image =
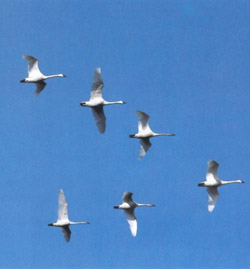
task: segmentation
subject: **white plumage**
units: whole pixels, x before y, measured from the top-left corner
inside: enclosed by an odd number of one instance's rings
[[[214,210],[216,204],[217,198],[218,200],[219,194],[217,188],[223,185],[235,183],[243,183],[245,182],[241,180],[225,181],[221,180],[218,176],[217,172],[219,164],[215,161],[211,160],[212,161],[208,161],[208,167],[206,175],[206,181],[199,183],[198,186],[202,187],[206,187],[208,195],[208,211],[211,212]]]
[[[136,217],[134,213],[134,209],[137,207],[147,206],[149,207],[153,207],[156,205],[150,204],[140,204],[133,201],[132,197],[133,193],[129,192],[124,192],[122,199],[123,201],[122,205],[114,206],[115,209],[123,209],[126,217],[129,224],[130,230],[133,236],[135,237],[137,233],[137,221]]]
[[[152,144],[151,145],[150,139],[151,137],[162,136],[174,136],[174,134],[170,133],[157,133],[153,132],[149,126],[148,122],[149,118],[149,115],[145,113],[140,111],[136,111],[136,114],[138,118],[138,133],[129,135],[130,138],[136,138],[140,139],[140,144],[139,159],[141,159],[145,156],[147,151],[148,151]]]
[[[102,94],[102,90],[104,86],[103,81],[101,75],[101,70],[100,68],[96,68],[95,73],[94,71],[93,83],[91,88],[90,99],[89,101],[83,101],[79,104],[82,106],[90,107],[92,110],[93,115],[96,121],[96,124],[100,133],[104,133],[106,128],[106,118],[104,113],[103,106],[107,105],[120,104],[125,104],[125,102],[123,101],[117,101],[109,102],[104,100]]]
[[[60,227],[63,233],[66,242],[69,242],[70,238],[71,232],[69,228],[69,225],[82,224],[88,224],[90,223],[85,221],[79,222],[73,222],[69,220],[68,215],[68,205],[63,191],[62,188],[59,192],[58,199],[58,217],[57,222],[49,224],[47,225],[52,226]]]
[[[46,84],[44,80],[55,77],[67,77],[63,74],[47,75],[49,76],[47,76],[41,73],[38,66],[38,59],[32,56],[27,55],[23,55],[23,57],[26,61],[27,59],[28,67],[28,77],[20,81],[20,82],[25,83],[35,83],[36,85],[36,89],[35,94],[36,96],[45,88]]]

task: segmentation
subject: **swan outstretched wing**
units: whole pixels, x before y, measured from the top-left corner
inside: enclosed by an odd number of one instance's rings
[[[91,94],[90,99],[93,99],[98,97],[102,97],[102,90],[104,86],[101,75],[101,69],[99,68],[97,68],[94,73],[93,82],[91,90]]]
[[[145,155],[147,151],[148,151],[152,144],[151,143],[149,138],[141,138],[140,141],[140,146],[139,159],[142,159]]]
[[[210,183],[217,183],[219,180],[219,176],[218,178],[217,172],[219,164],[215,161],[211,160],[209,161],[208,162],[208,169],[206,175],[206,180]]]
[[[135,237],[137,233],[137,220],[134,214],[134,209],[126,209],[128,210],[124,210],[125,214],[126,217],[129,224],[132,235]]]
[[[23,57],[26,61],[27,59],[28,65],[28,73],[29,77],[37,76],[41,76],[43,75],[40,71],[38,65],[38,59],[32,56],[27,55],[23,55]]]
[[[58,221],[67,220],[68,222],[68,204],[67,204],[63,190],[61,190],[59,191],[58,200]]]
[[[97,107],[92,107],[92,112],[94,117],[96,121],[96,124],[98,128],[100,133],[104,133],[106,128],[106,118],[104,113],[103,106],[95,106]]]
[[[62,226],[61,229],[62,231],[66,242],[69,242],[70,239],[71,231],[69,227],[69,225],[64,225],[66,226]]]
[[[41,81],[36,83],[35,82],[36,86],[35,96],[38,96],[43,89],[45,88],[46,84],[44,81]]]
[[[138,132],[142,132],[143,131],[148,130],[152,131],[151,130],[148,124],[149,115],[148,115],[145,113],[140,111],[136,111],[136,114],[138,118]]]
[[[133,193],[129,192],[124,192],[123,197],[122,198],[123,202],[128,203],[132,201],[133,201],[132,198]]]
[[[217,188],[218,187],[207,187],[208,197],[208,211],[211,212],[213,211],[217,200],[219,196],[219,194]]]

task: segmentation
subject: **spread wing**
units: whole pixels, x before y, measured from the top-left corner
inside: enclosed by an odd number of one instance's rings
[[[90,99],[92,99],[98,97],[102,97],[102,90],[104,86],[101,75],[101,69],[99,68],[97,68],[94,73],[93,82],[91,90],[91,94]]]
[[[208,197],[208,211],[211,212],[214,210],[216,202],[219,196],[219,194],[217,188],[218,187],[207,187]]]
[[[126,217],[129,224],[132,235],[135,237],[137,233],[137,220],[134,214],[134,209],[126,209],[128,210],[124,210],[125,214]]]
[[[218,178],[217,172],[219,164],[215,161],[211,160],[212,161],[208,161],[208,169],[206,175],[206,180],[210,183],[217,183],[219,180],[219,176]]]
[[[129,192],[124,192],[124,193],[122,198],[123,202],[128,203],[133,201],[132,198],[133,193]]]
[[[94,117],[96,121],[96,124],[100,133],[104,133],[106,128],[106,118],[104,113],[103,106],[95,106],[97,107],[92,107],[92,112]]]
[[[23,55],[23,57],[26,61],[27,59],[28,65],[28,73],[29,77],[41,75],[43,75],[40,71],[38,65],[38,59],[32,56],[27,55]]]
[[[65,220],[69,221],[68,218],[68,204],[67,204],[63,190],[61,190],[59,191],[58,200],[58,220],[56,221],[60,221]]]
[[[141,138],[140,141],[140,146],[139,159],[141,159],[145,156],[147,151],[148,151],[152,144],[151,143],[149,138]]]
[[[148,124],[149,115],[148,115],[145,113],[140,111],[136,111],[136,114],[138,118],[138,132],[142,132],[143,131],[148,130],[152,131],[151,130]]]
[[[38,96],[43,89],[45,88],[46,84],[44,81],[41,81],[36,83],[35,82],[36,86],[35,96]]]
[[[69,242],[71,233],[71,231],[69,227],[69,225],[66,225],[62,227],[61,228],[62,231],[66,242]]]

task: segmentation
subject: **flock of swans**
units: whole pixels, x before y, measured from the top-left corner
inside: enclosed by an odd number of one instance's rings
[[[102,92],[104,85],[101,75],[101,69],[97,68],[94,73],[93,82],[89,101],[83,101],[79,104],[84,107],[91,107],[98,129],[101,134],[105,132],[106,126],[106,119],[103,108],[105,105],[122,104],[126,104],[123,100],[110,102],[103,99]],[[224,181],[219,178],[217,172],[219,164],[215,160],[210,160],[208,163],[208,167],[206,175],[206,181],[202,182],[197,185],[200,187],[206,187],[208,195],[208,211],[211,212],[214,210],[216,202],[219,196],[217,188],[224,185],[235,183],[245,183],[241,180]],[[175,136],[171,133],[156,133],[152,131],[148,123],[149,117],[146,113],[139,111],[135,111],[138,118],[138,133],[129,135],[130,138],[136,138],[140,139],[140,144],[139,159],[143,158],[151,146],[150,138],[158,136]],[[23,55],[23,58],[28,62],[28,77],[20,81],[23,83],[35,83],[36,85],[35,95],[37,96],[46,86],[45,80],[54,77],[67,77],[63,74],[47,75],[43,75],[39,69],[38,64],[38,59],[32,56],[27,55]],[[70,221],[68,217],[68,205],[63,190],[60,189],[58,199],[58,218],[56,223],[47,224],[50,226],[60,227],[64,235],[66,242],[69,242],[71,233],[69,226],[77,224],[90,224],[87,221],[75,222]],[[129,192],[124,192],[122,199],[122,204],[113,207],[116,209],[120,209],[124,210],[125,215],[129,224],[130,230],[133,236],[135,237],[137,233],[137,219],[134,213],[135,208],[145,206],[150,207],[154,207],[154,204],[140,204],[133,201],[132,197],[133,193]]]

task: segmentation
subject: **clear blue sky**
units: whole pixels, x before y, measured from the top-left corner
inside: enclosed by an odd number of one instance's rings
[[[250,1],[65,1],[1,1],[0,20],[1,41],[0,140],[1,163],[0,214],[0,268],[161,268],[250,268],[250,146],[250,75],[249,32]],[[107,125],[106,133],[100,136],[89,108],[80,107],[80,102],[88,99],[95,67],[101,67],[104,84],[104,97],[108,100],[125,100],[127,105],[106,107]],[[243,179],[247,184],[226,186],[220,189],[220,197],[212,214],[207,211],[207,194],[205,188],[197,188],[197,183],[205,179],[207,163],[211,158],[220,163],[219,174],[223,180]],[[152,139],[152,146],[143,160],[138,162],[139,141],[127,137],[137,131],[136,109],[150,114],[150,124],[153,131],[175,133],[177,137],[161,137]],[[46,74],[63,73],[68,77],[48,80],[47,87],[38,97],[34,97],[35,85],[18,83],[27,75],[27,66],[21,54],[29,54],[38,57],[41,71]],[[72,226],[72,239],[67,245],[59,229],[46,225],[57,220],[57,198],[60,187],[64,190],[69,207],[69,216],[72,221],[87,220],[91,225]],[[134,200],[140,203],[155,203],[156,208],[137,208],[138,232],[136,239],[132,237],[123,212],[114,210],[113,206],[119,204],[124,191],[134,192]]]

